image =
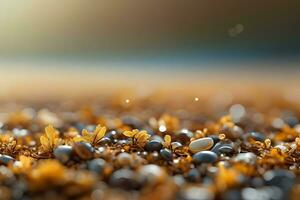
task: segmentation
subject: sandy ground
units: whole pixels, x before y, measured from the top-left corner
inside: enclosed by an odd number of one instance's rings
[[[270,96],[273,92],[278,93],[291,100],[295,101],[300,99],[300,79],[299,81],[300,70],[296,67],[287,69],[280,67],[270,69],[266,68],[260,69],[257,65],[254,71],[251,67],[233,68],[216,68],[212,69],[208,67],[203,68],[190,68],[186,70],[182,67],[159,66],[153,67],[137,65],[138,66],[103,64],[75,64],[75,65],[59,63],[36,64],[28,63],[0,63],[0,99],[15,99],[19,98],[32,99],[75,97],[82,97],[86,95],[101,95],[119,92],[130,91],[137,94],[146,94],[158,90],[178,95],[187,94],[198,96],[221,92],[239,93],[239,95],[248,95],[250,90],[255,92],[259,92],[266,96]]]

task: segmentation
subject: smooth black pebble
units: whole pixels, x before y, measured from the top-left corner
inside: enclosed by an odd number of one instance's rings
[[[134,178],[137,176],[132,170],[126,169],[122,169],[115,171],[111,176],[109,180],[110,185],[114,186],[112,187],[117,187],[129,190],[138,189],[139,185],[138,181]]]
[[[88,162],[88,169],[91,171],[98,173],[102,173],[103,170],[105,166],[106,162],[106,161],[100,158],[96,158],[98,159],[94,159]]]
[[[67,145],[61,145],[57,147],[54,151],[54,155],[56,159],[63,163],[65,163],[69,161],[71,157],[72,151],[72,147]]]
[[[160,150],[160,155],[164,160],[168,161],[172,161],[173,160],[173,156],[172,152],[168,149],[165,148]]]
[[[145,147],[147,151],[159,151],[161,150],[163,146],[161,142],[157,140],[152,140],[148,142]]]
[[[15,160],[13,157],[6,155],[0,155],[0,164],[4,164],[5,165],[9,164],[9,162],[11,162]]]
[[[248,133],[245,135],[247,139],[250,138],[251,138],[257,141],[264,142],[266,138],[264,134],[257,132],[251,132],[249,133]]]
[[[76,142],[74,145],[74,149],[76,153],[80,158],[84,160],[88,160],[92,158],[93,156],[94,149],[91,145],[90,143],[82,142]]]
[[[218,157],[217,154],[211,151],[202,151],[200,152],[199,152],[193,155],[193,161],[195,164],[208,163],[212,163],[216,161]]]
[[[218,155],[222,154],[223,153],[230,153],[228,152],[232,153],[234,151],[233,147],[233,143],[232,142],[226,143],[225,143],[221,141],[217,143],[211,150],[213,152],[217,154]]]
[[[189,182],[195,182],[193,183],[198,182],[199,182],[201,178],[201,177],[200,173],[198,169],[194,168],[195,169],[192,169],[188,172],[187,177],[186,177]]]
[[[295,174],[287,170],[281,169],[277,169],[275,170],[271,170],[266,172],[263,177],[267,185],[274,186],[276,186],[284,190],[284,191],[288,191],[296,182],[296,178]]]

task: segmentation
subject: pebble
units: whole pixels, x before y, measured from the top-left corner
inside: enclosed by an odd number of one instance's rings
[[[133,154],[131,158],[132,158],[130,163],[132,168],[137,168],[141,166],[142,165],[146,164],[147,163],[147,159],[146,161],[143,157],[139,156],[141,155]]]
[[[218,157],[217,154],[211,151],[202,151],[200,152],[199,152],[193,155],[193,161],[195,164],[208,163],[212,163],[216,161]]]
[[[240,127],[235,125],[232,129],[231,132],[231,133],[234,138],[238,138],[242,136],[244,133],[243,129]]]
[[[15,159],[13,157],[6,155],[0,155],[0,164],[4,164],[5,165],[9,164],[9,163],[14,161]]]
[[[98,144],[102,146],[106,145],[110,145],[112,142],[112,140],[111,139],[107,137],[103,137],[102,140],[101,138]]]
[[[233,143],[231,142],[225,142],[221,141],[216,144],[215,145],[211,150],[213,152],[217,154],[218,155],[222,154],[223,153],[227,153],[225,152],[227,149],[227,152],[232,150],[229,149],[232,149],[233,151]],[[220,150],[221,148],[221,152]]]
[[[274,170],[271,170],[266,172],[263,177],[267,185],[280,187],[281,188],[286,191],[288,191],[296,182],[296,178],[295,174],[290,171],[282,169],[278,169]]]
[[[149,165],[145,165],[139,168],[138,172],[141,179],[143,179],[143,183],[144,182],[147,184],[152,184],[160,182],[165,178],[166,178],[167,174],[162,168],[156,165],[152,164],[147,164]]]
[[[173,160],[173,156],[172,152],[168,149],[165,148],[160,150],[160,155],[164,160],[168,161],[172,161]]]
[[[194,168],[192,169],[188,172],[187,177],[186,177],[188,181],[195,183],[195,182],[199,182],[201,178],[201,176],[199,172],[200,171],[195,168]]]
[[[217,135],[209,135],[208,137],[212,138],[214,142],[214,144],[218,143],[220,140],[219,136]]]
[[[150,137],[150,140],[155,140],[161,142],[161,143],[165,141],[164,140],[161,136],[158,135],[154,135]]]
[[[174,183],[178,186],[176,187],[182,187],[186,182],[183,176],[178,174],[176,175],[174,175],[173,178]]]
[[[27,136],[28,134],[28,130],[24,129],[22,129],[14,128],[12,131],[14,136],[18,138]]]
[[[290,126],[290,127],[294,127],[295,125],[299,124],[299,121],[297,117],[293,115],[286,115],[288,116],[283,116],[283,118],[284,122]]]
[[[120,144],[122,146],[130,145],[131,143],[131,141],[130,140],[122,139],[120,140],[119,141],[118,139],[117,144]]]
[[[252,164],[252,165],[256,163],[257,156],[253,153],[252,152],[249,152],[245,153],[240,153],[233,159],[237,162],[243,162],[248,164]]]
[[[186,129],[183,129],[175,134],[178,136],[176,137],[177,141],[178,141],[182,144],[187,144],[193,136],[194,135],[193,132],[190,131]]]
[[[283,200],[283,194],[280,188],[271,186],[264,186],[266,187],[259,188],[255,188],[247,187],[242,189],[241,194],[243,200]]]
[[[143,125],[143,123],[139,118],[131,116],[125,116],[121,117],[121,119],[124,125],[126,125],[132,127],[134,129],[142,129]]]
[[[219,148],[219,152],[223,154],[229,154],[234,152],[234,150],[232,146],[228,145],[224,145]]]
[[[189,147],[190,151],[194,153],[205,150],[209,150],[214,144],[214,143],[213,139],[209,137],[204,137],[206,138],[202,138],[194,140],[189,144]]]
[[[155,151],[156,152],[152,152],[148,158],[150,157],[150,160],[153,161],[157,161],[161,158],[160,157],[159,153]]]
[[[226,191],[222,194],[222,198],[220,199],[224,200],[245,200],[243,199],[242,199],[241,192],[239,189],[230,189]]]
[[[277,145],[273,148],[275,148],[279,150],[284,153],[285,153],[289,150],[288,149],[286,146],[282,145]]]
[[[121,169],[114,171],[109,180],[110,185],[128,190],[138,189],[139,185],[138,181],[135,179],[136,175],[132,170],[126,169]]]
[[[117,131],[113,130],[110,131],[105,134],[105,137],[110,139],[111,140],[115,139],[118,134],[117,135]]]
[[[232,139],[236,139],[242,136],[243,135],[243,131],[239,126],[229,127],[226,125],[224,125],[220,130],[220,132],[225,134],[226,136],[226,138]]]
[[[72,151],[72,146],[65,145],[61,145],[59,146],[54,150],[54,154],[55,158],[59,160],[60,162],[65,163],[69,161],[71,157]]]
[[[87,160],[91,159],[93,156],[94,149],[91,145],[90,143],[82,142],[76,142],[73,147],[74,147],[74,150],[78,156],[82,159]]]
[[[257,132],[252,132],[248,133],[245,135],[247,139],[251,138],[257,141],[264,142],[266,138],[264,134]]]
[[[125,152],[118,154],[117,159],[116,157],[117,164],[121,167],[126,166],[130,166],[131,160],[131,155]]]
[[[80,132],[82,132],[83,129],[85,129],[85,124],[81,123],[76,123],[75,128]]]
[[[183,145],[179,142],[173,142],[172,141],[171,146],[173,150],[178,149],[183,147]]]
[[[189,187],[183,188],[181,192],[180,193],[180,198],[178,199],[187,200],[212,200],[214,199],[214,195],[210,189],[205,187],[197,186],[191,186]]]
[[[97,159],[94,159],[88,162],[88,169],[91,171],[98,173],[102,173],[103,170],[105,166],[106,162],[106,161],[100,158],[95,158]]]
[[[254,177],[250,182],[250,186],[257,187],[255,188],[259,187],[262,187],[264,184],[264,180],[260,177]]]
[[[157,140],[152,140],[148,142],[145,147],[147,151],[159,151],[161,150],[163,146],[161,142]]]
[[[93,132],[95,130],[96,126],[94,125],[88,125],[84,128],[86,129],[90,132]]]

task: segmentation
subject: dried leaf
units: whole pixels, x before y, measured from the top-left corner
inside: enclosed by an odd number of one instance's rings
[[[82,136],[86,137],[87,136],[91,135],[90,134],[87,129],[83,129],[82,132]]]
[[[46,150],[50,148],[50,144],[48,138],[47,137],[42,135],[40,138],[40,141],[44,149]]]
[[[82,131],[82,137],[77,137],[72,140],[76,142],[79,141],[83,141],[88,142],[93,145],[96,145],[104,136],[106,132],[106,127],[101,127],[101,125],[98,125],[92,134],[88,130],[84,129]]]
[[[56,130],[52,125],[48,125],[45,129],[46,136],[48,137],[50,141],[55,139],[57,135]]]
[[[124,131],[123,134],[124,135],[127,137],[132,137],[136,134],[132,131]]]
[[[63,143],[63,141],[59,138],[58,137],[58,133],[56,129],[51,125],[48,125],[45,129],[45,134],[40,137],[40,141],[43,149],[44,150],[49,152],[53,150],[54,147],[58,145]]]
[[[169,147],[171,143],[171,136],[169,135],[165,135],[164,140],[164,145],[165,147]]]
[[[95,130],[94,132],[95,136],[95,141],[97,142],[104,137],[104,136],[106,132],[106,127],[102,127],[99,125],[98,125]]]
[[[73,142],[80,142],[84,141],[85,142],[86,141],[85,138],[81,137],[75,137],[71,140],[73,140]]]
[[[150,137],[150,135],[146,133],[141,133],[143,134],[138,134],[140,135],[137,139],[138,143],[145,143]]]
[[[171,142],[171,136],[169,135],[165,135],[164,140],[166,143],[170,144]]]
[[[31,168],[33,160],[33,158],[21,155],[20,157],[20,161],[22,164],[22,168],[25,170],[27,170]]]

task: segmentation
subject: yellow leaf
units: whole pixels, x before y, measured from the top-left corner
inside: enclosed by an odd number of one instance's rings
[[[44,149],[47,150],[49,149],[51,145],[50,146],[49,139],[47,137],[42,135],[40,138],[40,141]]]
[[[95,138],[96,136],[95,141],[97,142],[102,138],[103,138],[106,132],[106,127],[102,127],[99,125],[98,125],[95,131]]]
[[[20,161],[22,164],[22,168],[25,169],[30,169],[31,165],[32,165],[33,159],[30,157],[26,157],[28,156],[21,155],[20,157]]]
[[[82,132],[82,136],[89,136],[90,134],[87,129],[83,129]]]
[[[147,131],[143,130],[141,131],[140,131],[135,135],[143,135],[147,134]]]
[[[142,131],[141,131],[134,136],[137,140],[139,142],[137,143],[142,143],[149,139],[150,137],[151,136],[147,133],[148,132],[144,130]]]
[[[92,142],[93,144],[95,139],[94,135],[90,134],[91,135],[83,136],[83,137],[85,140],[86,141],[92,144]]]
[[[140,132],[136,134],[135,133],[134,138],[138,140],[143,137],[144,134]]]
[[[54,145],[56,146],[61,145],[64,143],[64,140],[60,138],[56,138],[54,141]]]
[[[101,129],[102,128],[101,125],[97,125],[94,131],[94,134],[97,134]]]
[[[73,140],[75,142],[79,142],[86,141],[86,139],[82,137],[74,137]]]
[[[56,130],[52,125],[48,125],[45,129],[45,132],[50,141],[54,140],[55,137],[56,139]]]
[[[169,147],[171,143],[171,136],[169,135],[165,135],[164,140],[164,144],[163,142],[164,147]]]
[[[134,135],[135,134],[131,131],[124,131],[123,134],[124,135],[128,137],[133,137]]]
[[[170,144],[171,142],[171,136],[169,135],[165,135],[164,140],[167,144]]]
[[[138,143],[142,143],[147,141],[150,137],[151,136],[147,134],[143,134],[142,136],[138,138]]]
[[[140,138],[141,138],[145,136],[146,134],[147,136],[147,132],[145,131],[140,131],[140,132],[134,135],[134,139],[135,137],[138,141],[139,139]]]

